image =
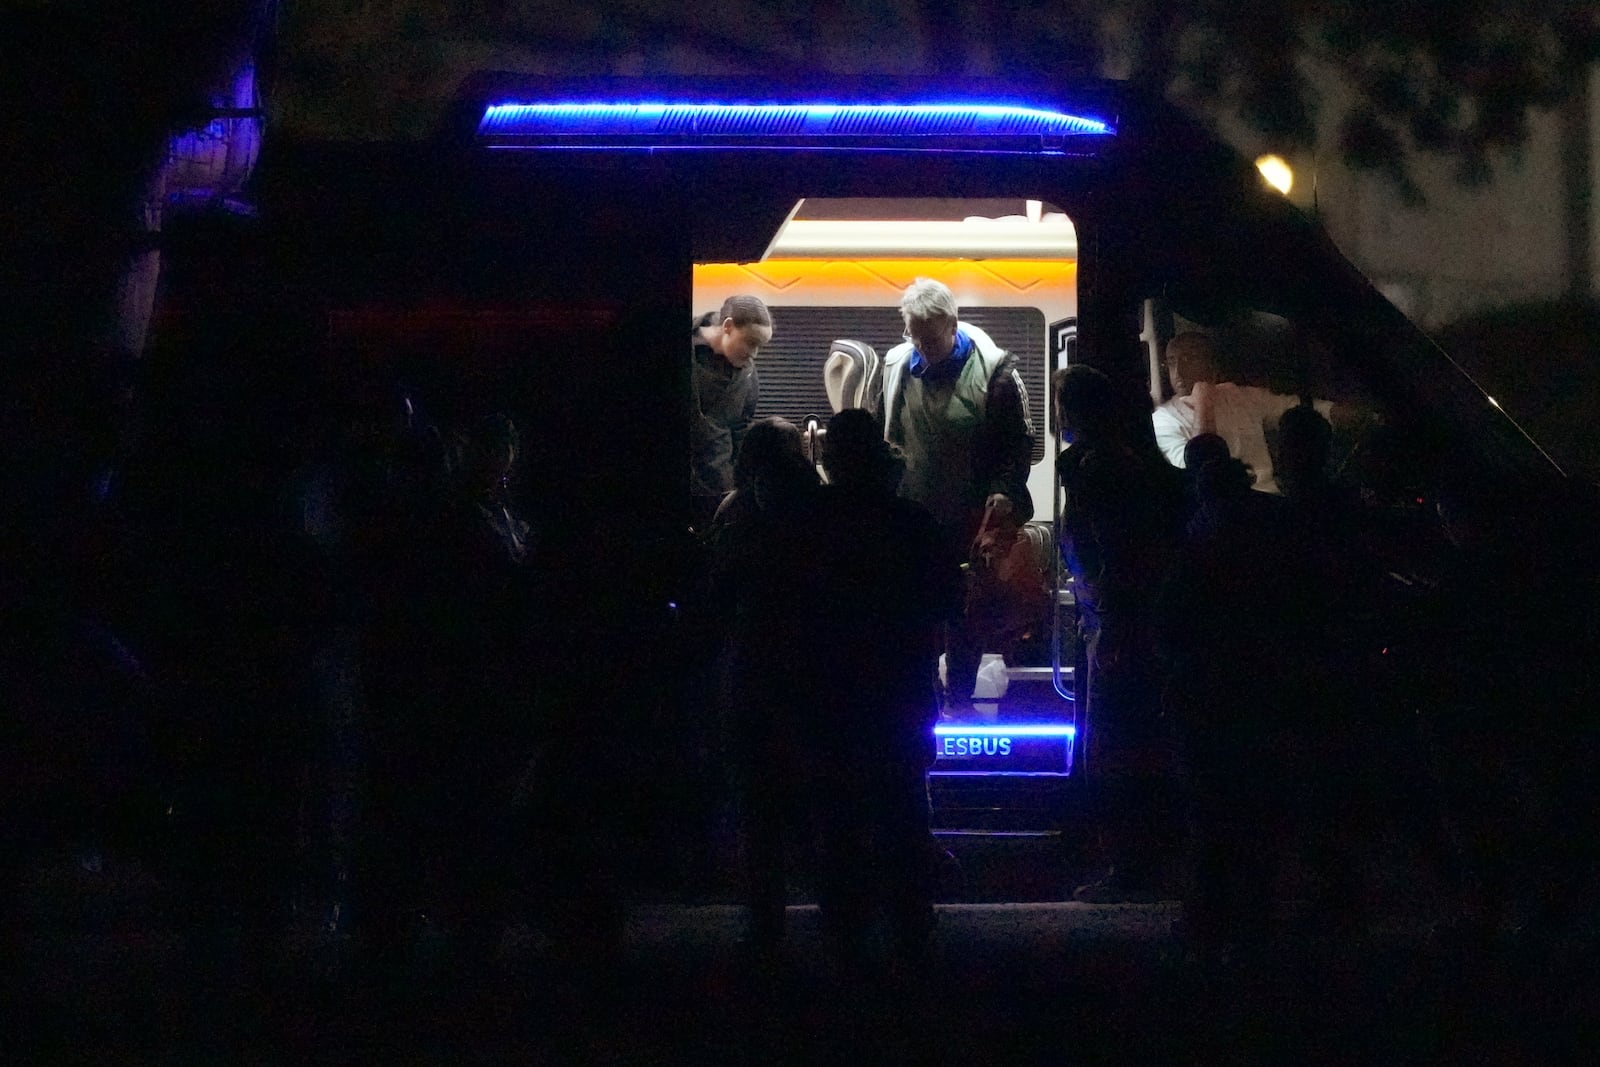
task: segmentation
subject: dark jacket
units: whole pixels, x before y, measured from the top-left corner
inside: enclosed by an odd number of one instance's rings
[[[947,551],[947,543],[923,507],[888,492],[831,484],[819,493],[817,533],[811,544],[815,559],[814,614],[819,656],[827,663],[822,682],[823,697],[810,722],[835,747],[850,739],[870,753],[912,755],[925,762],[931,758],[931,731],[937,706],[934,685],[943,624],[961,614],[961,561]]]
[[[1154,593],[1170,564],[1183,532],[1184,504],[1180,472],[1157,457],[1146,457],[1125,446],[1092,446],[1080,443],[1072,445],[1058,455],[1057,472],[1064,496],[1059,528],[1061,556],[1074,580],[1080,609],[1100,613],[1148,615]]]
[[[695,320],[692,329],[691,351],[690,474],[691,494],[696,497],[719,498],[733,488],[733,462],[742,439],[755,416],[759,393],[759,384],[754,364],[735,369],[700,338],[700,328],[712,324],[716,315],[708,313]]]
[[[962,321],[958,329],[972,340],[972,350],[954,382],[933,388],[910,372],[913,350],[909,342],[897,346],[885,356],[884,403],[885,437],[906,465],[900,493],[924,506],[947,532],[959,532],[969,538],[975,532],[988,495],[1001,492],[1013,501],[1015,520],[1020,523],[1032,518],[1033,506],[1027,486],[1034,436],[1028,408],[1028,398],[1016,361],[981,330]]]

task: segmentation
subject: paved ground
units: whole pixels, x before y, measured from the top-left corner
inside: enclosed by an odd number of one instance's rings
[[[1423,912],[1394,913],[1339,941],[1285,931],[1268,956],[1225,964],[1188,956],[1171,932],[1179,905],[1095,906],[1045,901],[943,904],[933,950],[917,969],[843,970],[825,949],[813,907],[790,908],[790,946],[775,964],[753,965],[739,954],[740,912],[729,904],[638,903],[629,910],[620,958],[562,953],[531,927],[509,928],[493,966],[452,963],[447,939],[427,940],[405,972],[381,983],[338,969],[344,943],[307,917],[255,945],[227,920],[201,922],[130,861],[93,871],[63,860],[35,871],[20,915],[5,1029],[5,1062],[112,1064],[233,1063],[1085,1063],[1572,1063],[1600,1037],[1595,958],[1575,940],[1565,961],[1545,952],[1480,952],[1450,944]]]

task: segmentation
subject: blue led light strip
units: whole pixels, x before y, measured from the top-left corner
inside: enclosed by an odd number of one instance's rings
[[[965,725],[950,723],[941,723],[934,726],[934,736],[939,737],[945,736],[980,737],[1044,737],[1071,738],[1075,736],[1075,727],[1068,724],[1019,724],[1011,726],[995,725]]]
[[[679,138],[710,137],[765,137],[832,138],[991,136],[1064,136],[1113,133],[1104,121],[1041,109],[1014,106],[973,104],[801,104],[575,103],[503,103],[487,107],[478,127],[479,137],[612,136]]]
[[[949,778],[1060,779],[1070,777],[1071,772],[1067,770],[1053,771],[1016,771],[994,770],[953,771],[939,769],[937,765],[927,771],[927,777]]]

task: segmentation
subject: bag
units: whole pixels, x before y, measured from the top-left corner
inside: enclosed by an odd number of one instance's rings
[[[1017,523],[996,518],[992,508],[987,508],[978,532],[970,545],[966,613],[968,624],[981,637],[983,650],[1007,653],[1027,636],[1038,631],[1049,618],[1049,549],[1051,541],[1048,530],[1031,524],[1018,527]]]

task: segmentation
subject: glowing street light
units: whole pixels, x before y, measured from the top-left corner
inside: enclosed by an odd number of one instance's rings
[[[1256,159],[1255,165],[1269,185],[1285,195],[1289,193],[1293,183],[1293,170],[1281,157],[1274,154],[1267,154]]]

